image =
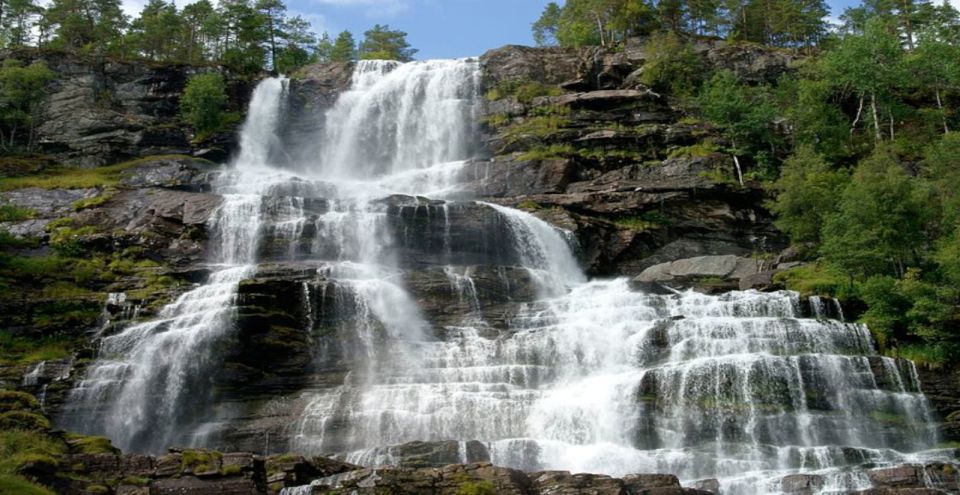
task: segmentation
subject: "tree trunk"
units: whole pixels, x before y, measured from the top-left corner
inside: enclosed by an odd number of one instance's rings
[[[949,133],[949,130],[945,114],[942,103],[939,87],[935,89],[936,100],[939,112],[941,117],[944,133]]]
[[[875,93],[871,93],[871,104],[872,112],[874,123],[875,137],[877,142],[880,142],[882,139],[878,115]]]
[[[602,21],[599,15],[600,14],[595,13],[595,17],[597,22],[598,28],[600,34],[601,40],[601,46],[606,46],[606,43],[604,30]]]
[[[733,153],[733,158],[737,175],[738,181],[740,186],[744,186],[742,171],[737,155]]]
[[[861,94],[859,100],[859,104],[858,108],[857,113],[853,122],[851,125],[850,131],[851,135],[854,131],[861,117],[864,103],[864,96],[865,95]]]

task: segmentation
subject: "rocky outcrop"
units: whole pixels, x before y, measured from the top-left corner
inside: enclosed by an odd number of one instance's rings
[[[180,119],[179,100],[190,74],[212,69],[173,64],[163,65],[141,62],[128,62],[82,56],[47,50],[28,50],[4,51],[1,58],[15,58],[28,63],[42,59],[55,74],[55,78],[48,86],[40,125],[36,128],[36,139],[41,151],[63,164],[84,167],[107,165],[149,155],[173,153],[197,153],[214,160],[224,160],[235,146],[233,129],[228,129],[202,144],[191,143],[193,136]],[[232,111],[243,111],[252,89],[248,82],[230,79],[228,85]]]
[[[940,431],[943,440],[949,442],[960,442],[960,370],[956,369],[948,370],[931,368],[923,366],[918,366],[918,371],[923,390],[941,422]]]

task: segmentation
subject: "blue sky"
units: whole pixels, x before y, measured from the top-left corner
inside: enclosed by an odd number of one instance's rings
[[[301,15],[312,23],[318,33],[329,31],[332,37],[344,29],[352,31],[358,40],[362,38],[362,33],[376,23],[387,24],[392,28],[407,31],[410,44],[420,50],[416,58],[454,58],[480,55],[487,50],[509,44],[533,44],[529,27],[538,17],[549,0],[286,0],[289,12]],[[860,0],[828,0],[834,17],[838,16],[846,6],[857,4]],[[122,0],[127,13],[136,16],[147,0]],[[181,7],[194,0],[176,0],[177,5]],[[952,0],[954,4],[960,6],[960,0]]]
[[[410,44],[420,50],[416,58],[453,58],[480,55],[487,50],[509,44],[533,44],[530,27],[550,0],[287,0],[288,9],[309,19],[318,32],[329,31],[332,36],[344,29],[352,31],[358,40],[362,38],[362,33],[375,23],[388,24],[394,29],[406,30]],[[828,0],[833,10],[832,15],[836,16],[848,5],[857,4],[860,0]]]

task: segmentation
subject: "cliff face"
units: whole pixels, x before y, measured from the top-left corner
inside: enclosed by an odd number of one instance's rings
[[[767,194],[758,184],[735,182],[732,158],[708,143],[722,140],[709,125],[688,118],[680,105],[636,82],[646,57],[639,42],[621,52],[505,47],[482,56],[484,105],[476,151],[459,178],[481,200],[521,208],[576,235],[580,260],[591,276],[638,276],[636,283],[655,290],[696,285],[707,290],[774,286],[769,275],[793,261],[763,204]],[[207,277],[210,219],[223,200],[209,191],[221,168],[197,157],[223,162],[235,145],[229,132],[209,143],[194,144],[178,117],[178,101],[188,75],[200,69],[82,61],[58,55],[43,55],[56,74],[38,133],[42,150],[59,163],[85,168],[126,162],[102,182],[61,188],[25,187],[0,192],[0,201],[34,211],[30,218],[6,222],[1,227],[36,243],[17,249],[25,259],[45,260],[67,248],[98,262],[85,268],[74,262],[40,278],[12,281],[14,296],[0,301],[0,323],[12,334],[32,339],[62,337],[70,351],[51,359],[0,363],[0,385],[43,395],[46,414],[59,415],[66,394],[94,358],[100,338],[129,323],[150,318],[160,307]],[[223,448],[267,454],[286,450],[296,432],[289,425],[309,406],[303,395],[343,383],[355,363],[334,351],[318,361],[301,323],[309,320],[333,334],[354,316],[343,309],[344,287],[316,277],[318,266],[288,261],[288,247],[272,237],[282,218],[268,214],[257,273],[237,289],[236,334],[219,349],[224,363],[206,383],[228,406],[229,431],[218,440]],[[63,465],[88,464],[77,475],[120,479],[133,475],[153,480],[148,493],[200,493],[214,489],[232,493],[269,493],[341,471],[354,471],[313,490],[317,494],[349,489],[366,492],[453,493],[466,483],[487,483],[504,493],[697,493],[698,488],[681,489],[675,478],[616,479],[546,472],[529,474],[477,464],[447,469],[433,468],[452,463],[490,461],[484,446],[468,449],[465,460],[458,445],[438,442],[390,447],[403,468],[375,472],[337,465],[329,472],[301,459],[271,471],[270,461],[247,454],[224,457],[240,466],[236,471],[185,472],[182,452],[159,458],[69,458]],[[507,329],[505,322],[518,314],[519,301],[533,300],[535,287],[527,270],[502,268],[517,264],[516,255],[498,243],[506,227],[492,207],[473,203],[449,204],[406,195],[383,199],[409,291],[429,321],[444,326],[473,311],[472,303],[450,288],[449,274],[433,265],[453,251],[459,264],[480,266],[472,274],[473,294],[492,335]],[[306,149],[324,124],[323,113],[350,84],[352,66],[332,64],[305,68],[290,80],[281,138],[290,149]],[[713,43],[697,47],[704,61],[758,82],[773,80],[789,69],[793,57],[777,51]],[[937,411],[950,421],[944,438],[957,440],[955,382],[923,376]],[[878,471],[879,485],[896,489],[922,485],[922,473],[913,469],[899,486],[896,472]],[[824,480],[813,476],[792,478],[789,493],[807,493]],[[244,108],[250,91],[244,83],[232,81],[232,107]],[[318,216],[331,209],[327,201],[315,200],[302,205],[306,212]],[[305,242],[321,242],[317,233],[304,232]],[[287,156],[290,162],[309,163],[310,156]],[[268,204],[265,209],[275,213],[284,205]],[[708,481],[700,489],[716,490]]]
[[[44,61],[56,76],[46,89],[48,95],[43,105],[41,118],[36,130],[39,151],[59,163],[70,166],[89,167],[108,165],[146,156],[162,154],[195,154],[217,161],[225,160],[235,146],[235,129],[230,128],[202,143],[194,143],[189,128],[179,118],[179,100],[190,75],[216,69],[181,65],[157,65],[140,62],[122,62],[105,59],[86,58],[54,51],[20,50],[0,53],[0,58],[12,58],[28,63],[38,60]],[[244,111],[253,84],[227,76],[231,111]]]

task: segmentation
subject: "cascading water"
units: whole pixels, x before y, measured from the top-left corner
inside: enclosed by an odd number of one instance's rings
[[[620,475],[639,472],[672,472],[686,481],[718,477],[725,493],[778,492],[780,479],[793,472],[823,473],[837,490],[860,488],[868,481],[856,467],[937,458],[936,433],[912,363],[876,355],[868,329],[828,318],[833,313],[817,300],[812,301],[818,319],[802,318],[800,298],[791,293],[735,292],[716,297],[689,292],[663,296],[632,291],[626,280],[586,281],[565,234],[530,214],[497,205],[451,199],[465,196],[456,181],[474,150],[480,104],[477,60],[357,63],[351,88],[328,110],[314,146],[283,152],[285,165],[294,162],[297,174],[268,167],[283,142],[274,134],[282,114],[283,80],[267,80],[257,89],[241,139],[243,151],[234,169],[219,180],[216,190],[226,198],[213,224],[216,268],[209,281],[165,308],[160,318],[103,339],[101,356],[74,392],[71,407],[82,431],[107,434],[127,449],[157,450],[176,440],[210,445],[217,429],[232,420],[192,394],[207,385],[205,371],[216,365],[216,344],[230,334],[231,305],[239,281],[255,275],[257,262],[283,262],[316,268],[316,279],[297,286],[305,302],[303,325],[313,347],[314,369],[345,367],[338,382],[306,389],[291,401],[303,403],[289,429],[290,444],[265,449],[340,455],[352,462],[373,465],[392,462],[396,443],[440,440],[482,441],[495,464],[527,469],[559,469]],[[460,311],[431,308],[423,295],[410,287],[415,280],[439,280]]]
[[[124,450],[158,451],[177,443],[190,443],[191,429],[204,417],[209,400],[209,374],[218,368],[217,345],[230,336],[233,303],[238,283],[254,273],[260,226],[261,197],[255,192],[258,182],[249,180],[244,173],[263,164],[276,137],[273,133],[285,84],[282,79],[270,79],[258,87],[251,101],[250,116],[242,134],[242,150],[233,173],[226,173],[215,183],[214,190],[223,195],[223,202],[210,224],[213,240],[212,273],[205,284],[185,293],[161,310],[156,319],[129,327],[117,334],[101,339],[98,359],[70,394],[64,420],[68,427],[86,433],[107,435]]]

